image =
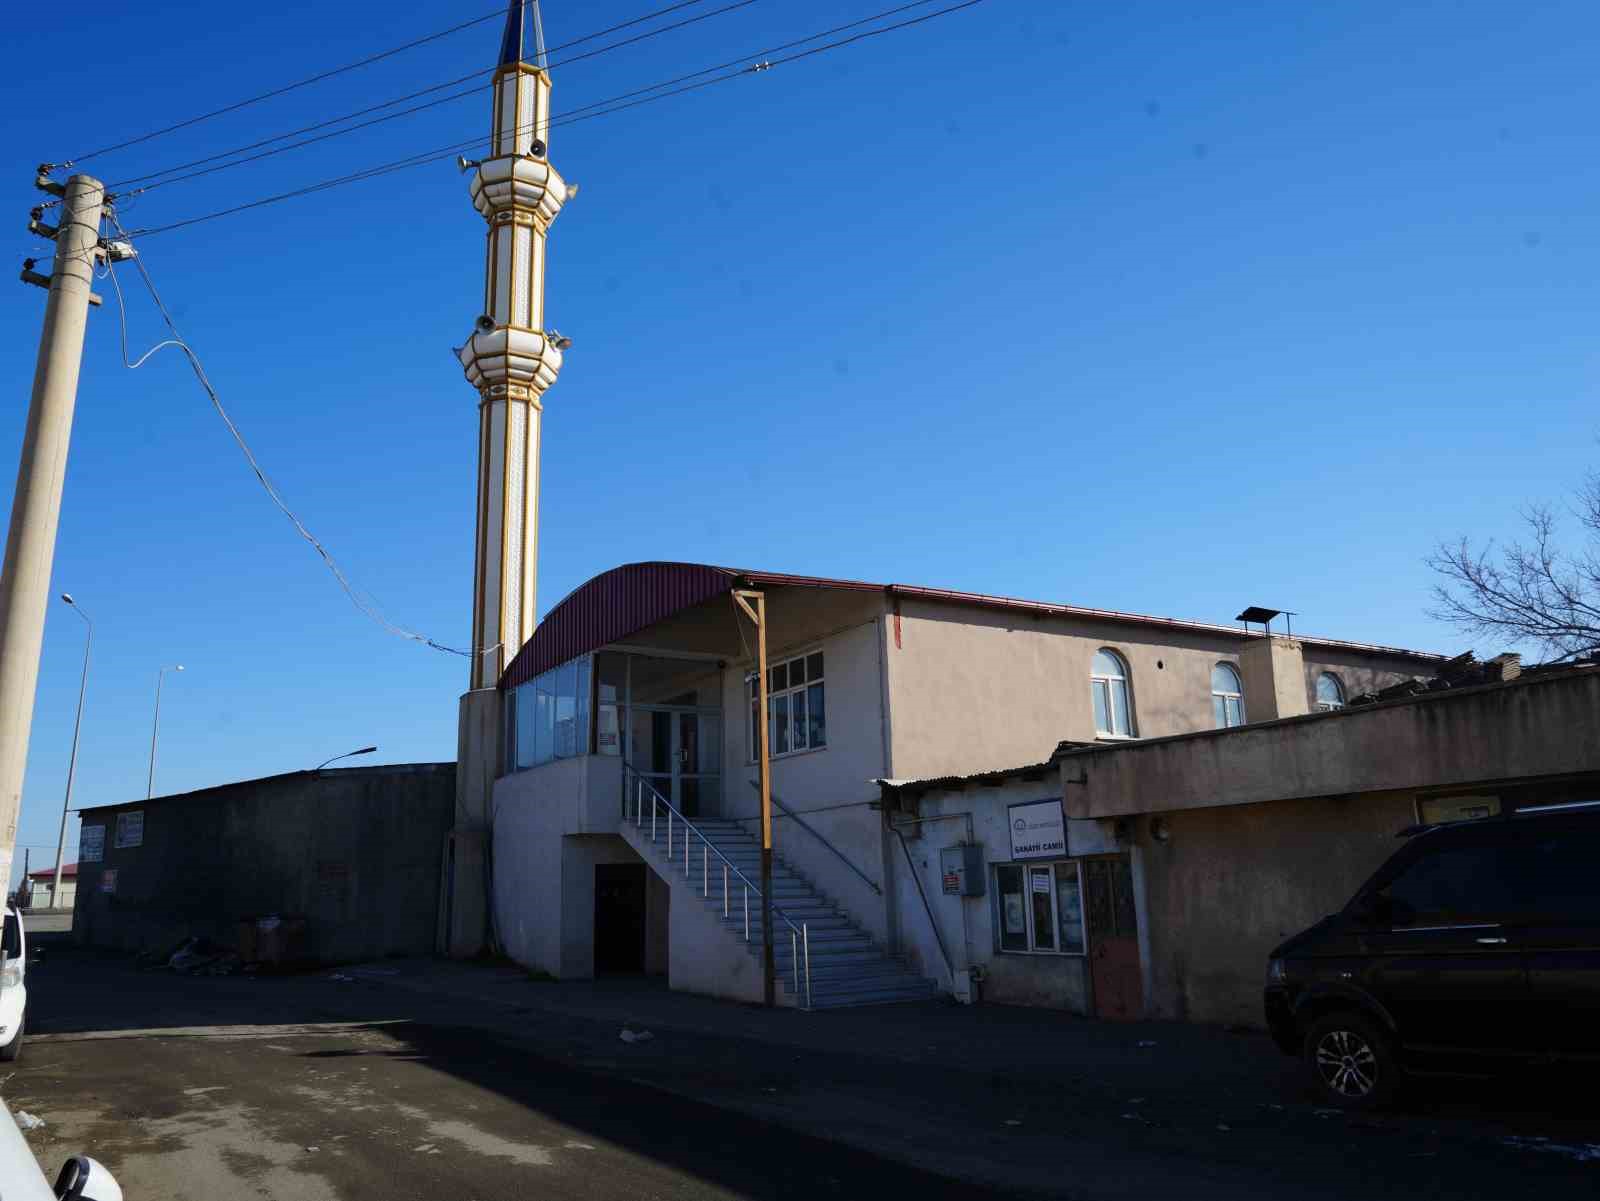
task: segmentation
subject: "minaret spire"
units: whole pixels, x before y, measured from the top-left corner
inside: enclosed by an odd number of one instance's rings
[[[528,61],[526,34],[530,25],[533,36],[533,64],[542,69],[549,68],[545,49],[539,0],[511,0],[499,61],[502,66]]]
[[[484,301],[474,332],[458,353],[469,381],[479,392],[479,475],[477,544],[474,597],[472,689],[493,689],[505,665],[534,632],[540,437],[543,393],[555,382],[567,341],[546,328],[544,312],[545,246],[550,225],[575,189],[547,162],[551,80],[543,64],[543,37],[537,0],[510,0],[500,62],[494,74],[490,154],[471,165],[470,198],[488,225]],[[526,31],[531,21],[536,65],[527,61]]]

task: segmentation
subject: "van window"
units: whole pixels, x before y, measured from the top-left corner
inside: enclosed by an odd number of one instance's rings
[[[1407,905],[1416,912],[1410,926],[1444,925],[1477,921],[1498,921],[1516,907],[1511,847],[1484,843],[1441,847],[1424,853],[1378,891],[1380,895]]]
[[[19,957],[21,953],[21,940],[18,919],[14,914],[7,913],[4,918],[3,937],[0,937],[0,958],[8,959]]]
[[[1528,852],[1530,859],[1530,910],[1541,919],[1579,924],[1600,924],[1600,890],[1595,887],[1596,846],[1594,841],[1570,830],[1559,833],[1553,831],[1541,836],[1530,833]]]

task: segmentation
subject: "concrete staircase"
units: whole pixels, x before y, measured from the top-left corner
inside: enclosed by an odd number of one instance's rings
[[[776,854],[773,875],[774,908],[808,931],[810,955],[811,1007],[817,1009],[931,999],[939,994],[935,982],[912,972],[901,960],[888,954],[842,910]],[[718,921],[730,955],[749,955],[759,964],[761,956],[760,846],[757,838],[736,822],[715,819],[695,820],[695,829],[755,885],[749,900],[750,942],[745,941],[744,885],[730,872],[728,915],[723,917],[722,865],[714,852],[705,868],[699,840],[690,835],[689,870],[684,872],[682,824],[676,821],[671,861],[667,860],[665,820],[657,821],[653,840],[648,818],[640,829],[624,821],[623,835],[673,888],[673,904],[703,905]],[[782,1004],[805,1007],[805,962],[802,948],[798,991],[790,928],[774,913],[774,941]],[[709,874],[709,897],[703,894]]]

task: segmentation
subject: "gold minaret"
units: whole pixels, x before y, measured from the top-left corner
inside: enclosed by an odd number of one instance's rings
[[[504,667],[534,632],[542,396],[556,380],[567,341],[545,327],[544,284],[548,229],[573,189],[547,161],[551,82],[544,61],[537,0],[511,0],[499,65],[493,79],[493,118],[490,155],[470,168],[470,198],[488,225],[483,311],[470,338],[458,353],[468,380],[479,391],[479,443],[471,689],[493,689]],[[525,61],[525,21],[532,17],[536,63]]]
[[[443,921],[445,948],[455,956],[471,956],[483,947],[488,924],[484,866],[494,781],[504,760],[504,709],[496,686],[501,672],[534,631],[542,397],[556,379],[568,341],[546,326],[544,308],[546,245],[549,227],[576,187],[565,182],[547,160],[551,81],[546,66],[537,0],[511,0],[500,58],[494,74],[490,153],[478,163],[463,161],[474,206],[488,224],[483,309],[466,344],[457,352],[469,382],[478,390],[478,476],[470,690],[461,698],[457,766],[457,822],[448,847],[449,883]],[[531,22],[534,62],[526,61]]]

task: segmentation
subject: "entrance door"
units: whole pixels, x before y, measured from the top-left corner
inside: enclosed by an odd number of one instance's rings
[[[720,807],[720,716],[689,712],[674,713],[676,726],[675,743],[677,750],[674,785],[676,802],[684,814],[689,817],[709,815]]]
[[[645,964],[646,866],[642,864],[598,864],[595,869],[594,968],[596,974],[621,973],[643,973]]]
[[[693,818],[717,812],[720,801],[721,714],[666,708],[637,709],[631,744],[647,780],[686,817]]]
[[[1084,860],[1085,907],[1088,929],[1090,964],[1095,1016],[1106,1019],[1133,1020],[1143,1016],[1142,982],[1130,861],[1125,857]]]

